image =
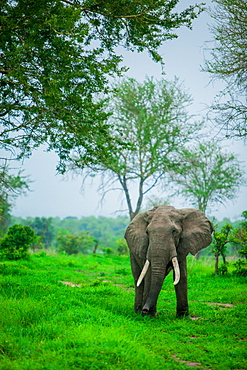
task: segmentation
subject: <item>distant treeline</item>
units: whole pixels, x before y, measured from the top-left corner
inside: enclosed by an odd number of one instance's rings
[[[53,218],[36,217],[34,218],[28,217],[26,219],[12,216],[11,221],[11,225],[18,224],[31,226],[39,237],[40,235],[41,242],[45,248],[57,248],[57,241],[58,235],[65,235],[69,234],[73,235],[77,235],[86,233],[96,241],[98,245],[98,250],[109,248],[115,251],[118,246],[117,240],[124,238],[125,230],[129,222],[129,218],[125,216],[119,216],[115,218],[109,218],[101,216],[97,217],[92,216],[88,217],[83,217],[79,219],[76,217],[67,217],[61,220],[59,217]],[[213,222],[217,229],[221,229],[222,226],[226,224],[231,224],[234,228],[238,228],[240,221],[232,222],[229,218],[225,218],[221,221],[214,220]],[[229,254],[234,253],[234,248],[229,247]],[[207,254],[207,251],[203,252]]]
[[[84,217],[79,219],[75,217],[67,217],[61,220],[59,217],[53,218],[36,217],[34,218],[28,217],[27,219],[12,216],[11,221],[11,225],[18,224],[31,226],[39,237],[41,235],[41,241],[45,248],[56,247],[57,236],[62,234],[64,235],[69,234],[76,235],[87,232],[91,236],[97,241],[99,249],[111,248],[114,250],[116,247],[116,241],[124,237],[125,230],[129,222],[129,218],[124,216],[119,216],[115,218],[109,218],[101,216],[97,217],[92,216],[88,217]]]

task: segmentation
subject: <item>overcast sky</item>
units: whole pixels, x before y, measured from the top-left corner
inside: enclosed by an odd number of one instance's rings
[[[43,147],[34,152],[31,158],[26,160],[21,164],[25,175],[29,175],[32,182],[30,186],[31,190],[27,195],[18,198],[12,212],[14,216],[27,217],[58,217],[63,218],[69,216],[81,217],[86,216],[100,216],[114,217],[119,214],[127,215],[126,206],[117,190],[108,193],[103,203],[100,205],[100,195],[98,191],[99,179],[88,180],[82,191],[81,186],[81,178],[71,178],[56,174],[57,157],[55,153],[47,153]],[[211,45],[207,43],[213,38],[208,29],[208,23],[212,23],[206,11],[196,20],[192,31],[185,28],[178,30],[179,38],[169,41],[163,45],[160,51],[165,62],[166,79],[171,80],[176,76],[184,83],[185,88],[189,90],[194,100],[193,104],[190,108],[190,113],[203,117],[206,113],[206,106],[210,104],[222,86],[220,82],[210,83],[210,74],[201,71],[204,61],[205,53],[208,57],[206,49]],[[125,65],[129,67],[128,76],[143,81],[146,76],[153,76],[157,79],[162,79],[161,66],[151,60],[147,53],[138,54],[123,51]],[[247,188],[243,187],[234,202],[228,202],[225,206],[220,204],[210,211],[210,215],[222,219],[227,216],[233,220],[239,217],[242,211],[247,210]],[[242,141],[230,141],[224,143],[228,150],[237,153],[244,167],[246,172],[247,156],[247,148]],[[190,207],[191,203],[172,198],[171,204],[177,208]],[[166,197],[165,193],[157,189],[156,194],[160,197]],[[181,4],[187,4],[196,2],[182,0]],[[121,213],[115,213],[119,210],[126,210]]]

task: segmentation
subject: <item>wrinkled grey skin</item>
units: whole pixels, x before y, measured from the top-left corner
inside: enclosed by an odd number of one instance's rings
[[[155,316],[156,310],[156,304],[164,279],[173,268],[170,260],[177,255],[180,271],[180,278],[179,282],[175,287],[177,302],[177,316],[189,315],[187,292],[187,277],[186,256],[190,253],[193,255],[210,244],[212,240],[211,234],[213,230],[211,223],[200,210],[191,208],[183,209],[176,209],[170,206],[155,207],[151,210],[138,214],[130,223],[126,230],[125,236],[130,252],[131,266],[135,284],[135,298],[134,308],[136,312],[142,312],[143,315]],[[136,286],[140,274],[147,258],[151,262],[146,275],[139,287]]]

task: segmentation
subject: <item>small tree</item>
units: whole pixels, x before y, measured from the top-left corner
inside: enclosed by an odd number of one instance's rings
[[[52,218],[39,217],[35,217],[34,219],[29,218],[26,220],[26,224],[32,228],[35,232],[37,236],[40,236],[40,240],[46,249],[50,247],[53,239],[54,239],[55,233],[54,228],[52,224]]]
[[[197,123],[191,122],[191,117],[187,111],[187,107],[191,102],[191,97],[183,88],[177,79],[171,82],[163,79],[160,82],[148,77],[142,84],[134,79],[130,78],[122,81],[114,87],[109,109],[113,113],[111,120],[113,127],[112,135],[115,139],[115,148],[112,157],[103,158],[93,165],[86,163],[79,157],[74,157],[72,164],[72,169],[81,175],[81,169],[87,166],[84,172],[85,176],[95,173],[102,173],[102,191],[117,188],[124,194],[130,218],[131,220],[139,212],[143,203],[144,196],[148,193],[163,179],[167,176],[167,172],[174,164],[178,153],[184,145],[194,139],[201,126]],[[117,143],[122,140],[132,144],[124,148]]]
[[[119,238],[121,239],[116,240],[116,244],[115,247],[119,255],[126,255],[128,253],[128,249],[126,240],[123,238]]]
[[[13,205],[15,200],[18,196],[26,193],[29,189],[28,181],[29,183],[28,177],[22,175],[22,171],[18,171],[17,175],[10,174],[10,170],[9,166],[5,160],[0,166],[0,237],[4,235],[7,230],[9,226],[11,217],[10,215],[11,209]]]
[[[220,231],[218,231],[214,230],[213,234],[212,251],[214,253],[215,257],[215,273],[216,277],[218,275],[219,267],[219,257],[222,256],[224,265],[226,265],[226,257],[225,255],[227,247],[227,242],[228,244],[231,240],[229,238],[229,234],[233,227],[229,224],[225,224]]]
[[[26,258],[28,257],[28,250],[32,244],[36,242],[36,236],[34,230],[27,226],[17,225],[10,227],[7,233],[0,241],[0,256],[7,259],[12,260],[16,260]]]
[[[94,238],[93,241],[94,243],[93,254],[96,254],[99,244],[99,240],[96,238]]]
[[[247,259],[247,211],[244,211],[241,216],[245,219],[241,222],[240,227],[240,228],[235,230],[234,241],[234,242],[238,243],[241,247],[241,248],[238,252],[240,255],[246,259]]]
[[[217,143],[211,142],[209,143],[205,142],[183,150],[180,155],[180,160],[171,173],[171,177],[174,182],[179,185],[179,189],[178,193],[182,194],[186,198],[192,201],[193,204],[199,209],[205,213],[206,209],[211,205],[219,203],[223,203],[235,197],[240,185],[244,183],[243,171],[240,167],[240,163],[232,153],[224,152]]]
[[[79,235],[66,234],[64,235],[60,232],[58,232],[57,240],[58,246],[58,251],[60,252],[64,252],[70,255],[73,254],[83,253],[87,253],[89,249],[93,248],[95,244],[95,238],[89,235],[88,236],[88,232],[80,233],[77,234]]]
[[[244,211],[241,216],[242,216],[244,220],[240,223],[240,228],[235,230],[234,237],[234,242],[238,243],[241,247],[238,251],[241,257],[245,258],[243,259],[238,259],[235,263],[235,269],[234,273],[238,276],[247,276],[247,211]]]

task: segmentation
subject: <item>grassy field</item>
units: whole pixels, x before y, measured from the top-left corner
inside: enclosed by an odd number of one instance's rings
[[[192,256],[188,261],[190,318],[175,319],[175,296],[171,275],[166,278],[158,303],[158,318],[141,317],[133,312],[134,291],[128,256],[114,256],[110,257],[86,255],[70,256],[47,256],[42,253],[33,256],[27,261],[5,262],[0,263],[0,370],[36,370],[41,369],[52,370],[89,369],[130,370],[149,369],[187,369],[191,368],[220,370],[239,369],[247,369],[247,338],[246,277],[213,277],[213,264],[195,260]]]

